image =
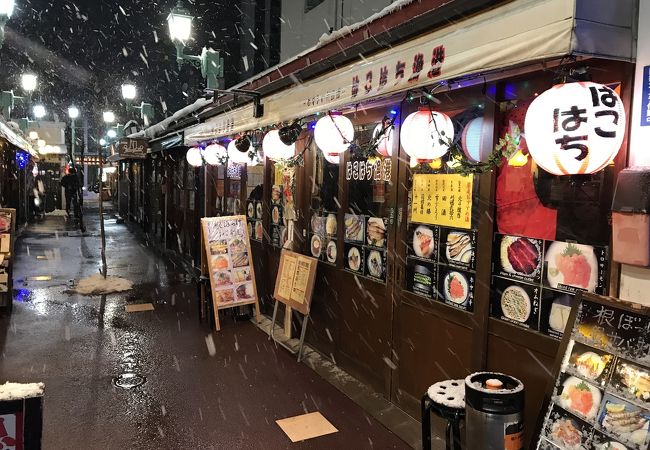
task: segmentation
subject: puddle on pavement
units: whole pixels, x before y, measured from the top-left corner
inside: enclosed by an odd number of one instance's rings
[[[142,385],[146,381],[145,377],[138,374],[137,373],[127,372],[114,377],[112,381],[115,386],[124,389],[131,389],[138,386]]]

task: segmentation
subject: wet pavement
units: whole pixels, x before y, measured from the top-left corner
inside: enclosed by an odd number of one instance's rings
[[[97,273],[100,265],[100,244],[97,212],[86,212],[87,233],[82,236],[61,216],[49,216],[41,223],[30,225],[17,242],[14,275],[15,300],[12,314],[0,317],[0,381],[45,382],[43,449],[377,449],[410,448],[352,401],[284,349],[270,344],[266,335],[252,323],[225,318],[222,331],[212,335],[206,325],[198,322],[195,285],[183,283],[179,265],[159,256],[108,214],[106,223],[109,275],[127,278],[134,282],[134,289],[126,293],[87,297],[70,293],[69,282]],[[340,432],[300,443],[291,443],[274,420],[319,410]],[[125,313],[126,304],[152,302],[156,311]],[[115,386],[136,384],[143,383],[129,389]]]

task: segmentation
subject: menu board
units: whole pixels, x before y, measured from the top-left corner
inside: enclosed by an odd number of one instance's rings
[[[420,223],[409,223],[406,242],[407,248],[406,279],[406,289],[418,295],[443,302],[451,306],[468,311],[473,311],[475,280],[477,234],[475,230],[463,230]]]
[[[277,275],[274,293],[274,298],[290,307],[299,311],[305,315],[309,313],[310,305],[314,287],[317,264],[317,259],[296,253],[284,249],[281,254],[280,265]]]
[[[335,212],[322,211],[322,212],[312,210],[310,222],[310,252],[313,257],[329,264],[336,265],[338,253],[337,238],[337,230],[338,220]]]
[[[344,268],[348,271],[373,280],[386,283],[386,252],[388,236],[388,219],[384,218],[346,213],[344,217]]]
[[[260,201],[247,200],[246,214],[248,231],[248,235],[251,240],[262,242],[263,236],[263,203]]]
[[[249,238],[247,231],[247,221],[246,216],[226,216],[222,217],[201,218],[204,245],[211,284],[215,315],[217,316],[218,310],[248,304],[255,304],[258,308],[258,296],[257,292]]]
[[[411,220],[418,223],[444,226],[455,228],[472,229],[472,210],[473,176],[464,176],[456,174],[413,174],[411,210]]]
[[[11,306],[12,299],[11,295],[12,287],[13,248],[15,232],[15,209],[0,209],[0,305]]]
[[[575,243],[544,240],[520,236],[496,234],[494,238],[492,270],[492,291],[490,310],[491,316],[518,326],[538,331],[557,339],[562,337],[576,291],[583,291],[606,294],[608,284],[608,259],[606,247],[597,247]]]
[[[572,308],[568,326],[571,332],[564,337],[558,356],[555,371],[555,382],[548,393],[544,414],[538,427],[537,449],[592,450],[646,450],[650,444],[650,308],[594,294],[581,293],[576,296],[577,305]]]

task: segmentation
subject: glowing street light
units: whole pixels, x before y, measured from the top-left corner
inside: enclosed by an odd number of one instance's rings
[[[33,107],[33,113],[35,118],[37,119],[41,119],[45,117],[47,113],[45,108],[42,104],[38,104]]]
[[[37,132],[35,131],[30,131],[29,133],[29,137],[30,139],[35,141],[39,139],[39,136]]]
[[[137,91],[136,86],[130,83],[126,83],[121,85],[122,96],[124,100],[134,100],[137,95]]]
[[[107,143],[107,141],[103,138],[102,137],[99,141],[100,146],[104,147]]]
[[[4,29],[7,22],[12,16],[15,4],[15,0],[0,0],[0,46],[1,48],[4,41]]]
[[[68,110],[69,118],[73,120],[77,119],[79,116],[79,111],[77,107],[73,106],[70,106]]]
[[[117,136],[117,132],[113,129],[109,129],[107,132],[107,136],[112,139],[116,138]]]
[[[28,93],[32,93],[37,87],[37,83],[38,77],[35,75],[30,73],[26,73],[21,75],[21,85],[23,90]]]
[[[111,111],[106,111],[104,112],[103,113],[103,119],[105,123],[114,123],[116,119],[115,116],[115,114]]]
[[[218,52],[204,47],[200,56],[190,55],[185,55],[184,50],[186,43],[190,38],[192,29],[192,23],[193,17],[188,10],[183,7],[181,0],[178,0],[177,4],[170,13],[167,19],[170,37],[176,48],[176,58],[179,70],[184,62],[189,62],[201,70],[201,74],[206,81],[206,87],[210,90],[219,90],[219,79],[223,77],[223,68],[224,64],[223,59]]]

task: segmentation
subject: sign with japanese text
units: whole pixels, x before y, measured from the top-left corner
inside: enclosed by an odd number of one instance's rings
[[[374,158],[372,159],[357,161],[348,161],[346,165],[346,180],[350,180],[361,181],[365,180],[370,181],[384,181],[388,182],[391,180],[392,172],[392,162],[390,158]]]
[[[650,442],[648,427],[650,420],[650,308],[612,298],[583,293],[578,295],[570,316],[566,333],[556,359],[556,372],[552,374],[556,381],[551,384],[546,397],[545,413],[539,434],[536,449],[576,448],[646,450]]]
[[[470,229],[472,221],[472,207],[473,177],[454,174],[414,174],[413,179],[411,213],[411,221],[419,223]]]
[[[650,66],[647,65],[643,67],[643,72],[641,104],[641,119],[640,126],[650,126]]]
[[[440,81],[497,68],[512,66],[526,61],[566,54],[572,34],[573,21],[566,19],[573,14],[564,0],[551,0],[538,4],[526,4],[524,8],[512,8],[508,10],[497,8],[463,20],[461,34],[459,28],[438,30],[356,61],[311,80],[300,83],[296,88],[286,89],[264,98],[264,118],[254,117],[253,105],[249,104],[212,118],[201,124],[188,128],[185,134],[185,145],[192,145],[199,142],[317,113],[411,89],[417,89]],[[526,32],[524,46],[521,34],[512,32],[512,22],[535,25]]]
[[[253,262],[248,231],[246,216],[226,216],[222,217],[201,218],[203,243],[205,249],[206,263],[211,284],[216,323],[218,324],[218,310],[249,304],[254,304],[259,309]]]
[[[137,158],[141,159],[145,158],[147,151],[148,146],[147,141],[143,139],[138,139],[126,138],[120,140],[117,146],[118,154],[123,158]]]
[[[290,307],[299,311],[303,314],[308,314],[309,310],[314,286],[316,270],[318,261],[317,259],[286,250],[282,250],[280,264],[276,279],[274,294],[274,298]]]

